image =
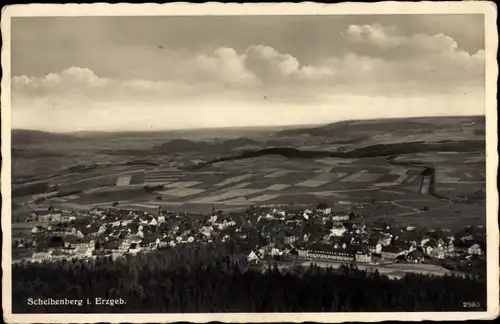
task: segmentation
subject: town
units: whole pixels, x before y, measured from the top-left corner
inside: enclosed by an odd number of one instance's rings
[[[459,231],[453,232],[447,229],[428,229],[411,226],[392,226],[390,221],[371,221],[352,212],[338,211],[322,202],[314,208],[304,208],[285,206],[253,206],[243,211],[232,212],[216,211],[202,215],[190,213],[173,213],[160,208],[154,213],[118,208],[93,208],[85,212],[50,208],[34,211],[26,217],[25,222],[35,224],[28,235],[13,238],[13,262],[54,262],[59,260],[82,259],[91,261],[101,257],[121,258],[164,249],[171,249],[183,244],[206,244],[216,242],[239,242],[247,262],[256,266],[263,266],[273,263],[285,268],[290,265],[307,265],[314,263],[322,266],[339,267],[343,264],[353,264],[362,269],[376,269],[392,277],[399,278],[410,272],[437,275],[451,273],[459,275],[484,273],[486,268],[485,245],[485,235],[483,226],[468,226]]]

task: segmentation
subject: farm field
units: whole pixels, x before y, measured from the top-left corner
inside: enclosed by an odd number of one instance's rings
[[[187,161],[200,159],[209,160],[216,154],[211,151],[206,154],[198,151],[170,153],[153,151],[150,156],[132,151],[126,154],[121,151],[101,153],[91,139],[86,140],[85,149],[78,153],[71,151],[69,146],[56,157],[17,158],[13,153],[14,177],[23,172],[23,180],[30,177],[39,179],[16,184],[12,187],[20,193],[13,196],[17,211],[22,207],[30,206],[31,186],[56,185],[59,190],[72,193],[47,199],[39,206],[71,206],[85,209],[94,206],[110,206],[117,203],[123,207],[153,210],[161,206],[171,210],[191,212],[209,212],[213,206],[220,209],[234,210],[254,205],[292,204],[310,206],[325,202],[338,208],[358,212],[368,219],[386,217],[402,223],[454,226],[458,224],[485,223],[485,204],[452,203],[419,193],[421,182],[420,169],[412,166],[391,165],[385,157],[347,158],[291,158],[275,155],[260,156],[215,163],[199,168],[187,169],[182,167]],[[453,199],[462,196],[468,196],[485,189],[485,172],[484,151],[471,149],[463,151],[452,151],[408,152],[397,156],[398,161],[423,163],[436,169],[436,194]],[[371,122],[360,128],[362,124],[356,122],[351,125],[340,125],[346,135],[345,146],[356,148],[375,144],[409,140],[402,127],[400,136],[396,133],[385,136],[376,136],[380,130],[394,128]],[[300,130],[292,129],[262,137],[255,135],[252,140],[263,143],[273,138],[301,136]],[[436,139],[449,141],[452,133],[442,133],[441,128],[450,125],[457,126],[451,121],[444,121],[436,118]],[[82,165],[82,162],[99,163],[98,167],[80,172],[67,171],[73,165]],[[134,148],[148,146],[149,138],[136,138],[131,134],[127,134],[127,139],[134,138]],[[316,134],[320,129],[308,128],[301,131],[315,133],[306,137],[309,142],[316,139],[321,143],[322,137]],[[320,149],[330,149],[336,145],[311,143],[307,148]],[[411,140],[428,141],[431,137],[422,135],[414,130]],[[349,142],[346,137],[355,135],[363,140]],[[223,154],[232,155],[238,149],[229,147]],[[145,160],[152,163],[124,163],[124,161]],[[467,132],[468,140],[477,140],[481,135],[471,137],[473,133]],[[120,150],[126,149],[125,138],[120,143]],[[432,120],[426,120],[423,124],[427,130]],[[469,125],[467,120],[457,119],[458,123]],[[85,155],[84,159],[77,162],[75,156]],[[153,186],[155,190],[145,190],[144,186]],[[455,133],[460,133],[460,140],[465,136],[458,129]],[[338,134],[332,137],[342,141]],[[157,137],[153,142],[158,143]]]

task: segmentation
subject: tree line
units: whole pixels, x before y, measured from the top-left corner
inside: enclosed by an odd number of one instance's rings
[[[459,311],[470,310],[477,311],[486,309],[463,309],[462,304],[468,301],[479,302],[482,308],[486,306],[486,280],[471,277],[465,278],[450,276],[438,277],[410,274],[399,280],[392,280],[375,272],[362,271],[350,266],[344,266],[339,269],[330,268],[291,266],[288,271],[280,271],[276,265],[268,265],[263,268],[247,264],[244,254],[230,254],[234,248],[222,243],[203,245],[185,245],[125,259],[100,258],[93,262],[79,260],[37,264],[13,264],[12,281],[12,304],[14,313],[115,313],[149,313],[271,312],[368,312],[411,311]],[[122,298],[127,304],[110,307],[105,305],[61,306],[30,306],[26,301],[30,298],[54,298],[92,299],[96,297],[111,299]]]

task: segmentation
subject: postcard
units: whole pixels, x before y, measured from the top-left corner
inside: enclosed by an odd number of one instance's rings
[[[447,320],[492,319],[499,314],[499,257],[497,167],[497,49],[496,6],[492,2],[466,1],[458,2],[303,3],[223,4],[35,4],[6,6],[2,12],[2,152],[3,312],[7,323],[179,322],[373,322],[385,320]]]

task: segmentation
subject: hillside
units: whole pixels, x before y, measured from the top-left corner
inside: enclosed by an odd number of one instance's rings
[[[277,136],[285,136],[308,135],[320,137],[345,136],[347,132],[351,134],[370,133],[393,133],[400,134],[433,132],[445,128],[452,128],[470,126],[479,133],[485,128],[485,120],[484,116],[470,116],[465,117],[432,117],[389,119],[365,120],[355,120],[338,122],[312,128],[299,128],[283,130],[276,133]]]

